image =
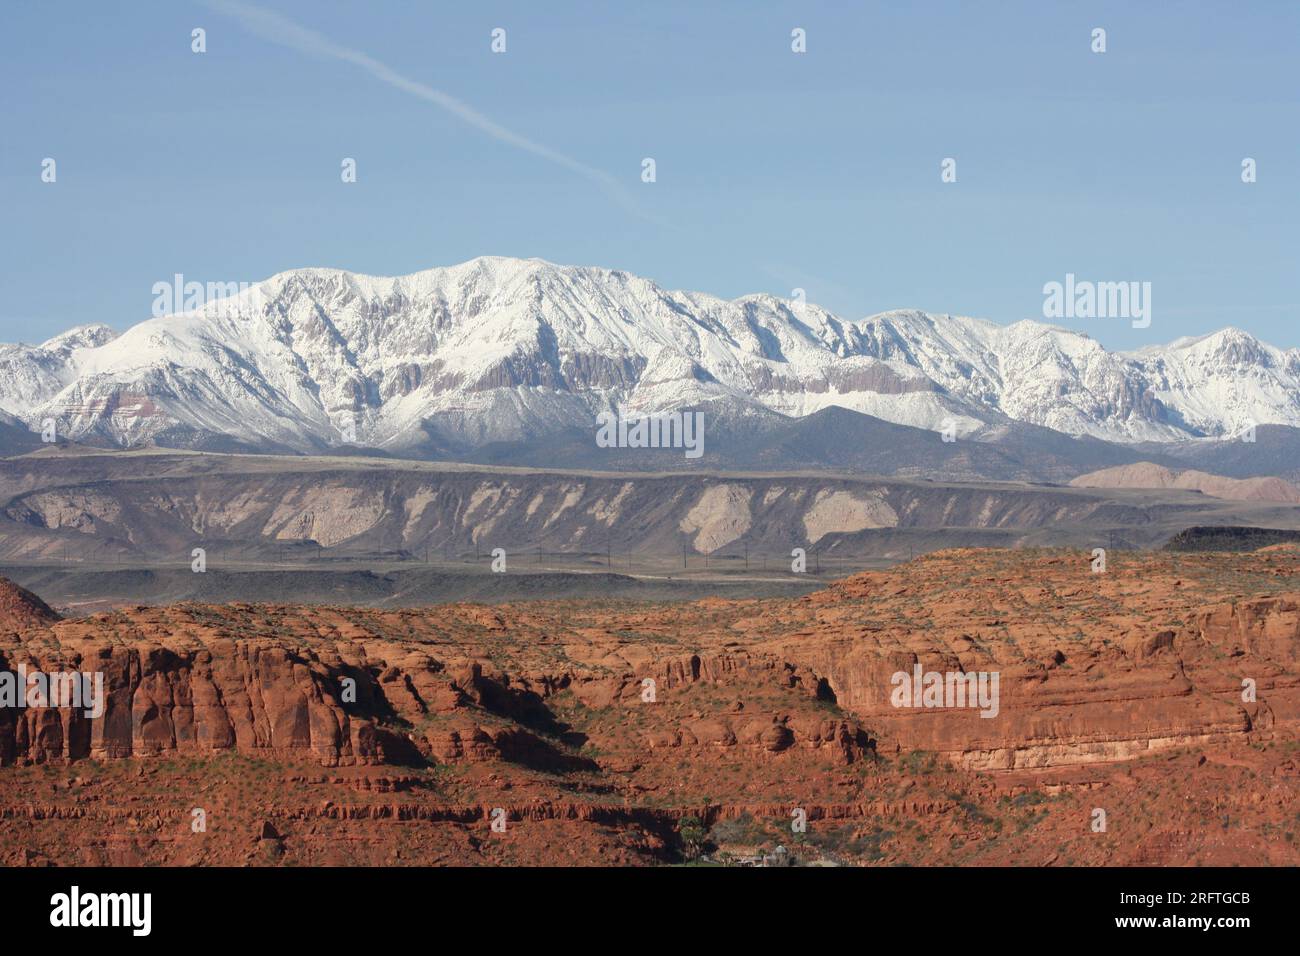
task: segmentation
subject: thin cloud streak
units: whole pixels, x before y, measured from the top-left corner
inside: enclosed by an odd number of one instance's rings
[[[609,173],[581,162],[508,129],[451,95],[404,76],[367,54],[339,45],[325,36],[301,25],[273,11],[235,0],[207,0],[206,6],[238,21],[248,32],[261,38],[306,54],[336,59],[358,66],[382,82],[434,105],[501,142],[539,157],[578,174],[595,183],[626,210],[644,219],[658,221],[638,206],[621,183]]]

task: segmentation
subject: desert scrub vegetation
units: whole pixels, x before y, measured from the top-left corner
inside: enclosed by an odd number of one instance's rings
[[[885,844],[896,836],[895,831],[886,829],[875,823],[866,829],[859,824],[850,823],[838,826],[811,828],[805,835],[805,841],[823,853],[834,858],[874,863],[882,860],[886,857]]]
[[[899,758],[899,765],[900,769],[910,774],[923,776],[930,775],[936,772],[938,768],[938,756],[932,752],[919,750],[913,750]]]
[[[775,839],[771,822],[756,820],[750,812],[746,811],[734,818],[717,820],[710,831],[711,842],[718,845],[764,846]]]
[[[1049,801],[1049,797],[1040,791],[1033,790],[1024,792],[1013,797],[1008,797],[1004,796],[1000,802],[1004,804],[1009,804],[1017,809],[1036,806]]]

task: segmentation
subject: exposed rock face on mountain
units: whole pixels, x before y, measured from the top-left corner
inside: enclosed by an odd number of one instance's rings
[[[817,680],[773,659],[756,659],[740,651],[655,659],[655,647],[593,646],[600,666],[504,672],[485,662],[471,646],[435,655],[421,649],[418,632],[430,636],[463,626],[499,631],[498,614],[474,608],[452,609],[434,623],[421,613],[406,612],[388,617],[335,611],[303,618],[291,610],[237,606],[216,609],[179,607],[57,625],[52,649],[22,645],[0,654],[0,670],[26,663],[29,672],[77,668],[104,673],[104,718],[92,721],[78,709],[30,708],[15,721],[0,719],[0,762],[122,758],[131,756],[206,755],[229,750],[282,758],[304,757],[326,766],[498,760],[504,756],[558,769],[594,767],[594,762],[559,750],[537,733],[560,731],[547,699],[564,689],[591,706],[635,707],[648,677],[666,693],[696,681],[725,682],[736,671],[775,688],[801,687],[815,699]],[[862,758],[868,736],[846,719],[796,718],[752,711],[711,716],[646,739],[670,748],[722,743],[776,752],[792,747],[831,748],[840,763]],[[338,637],[303,647],[295,635],[313,619]],[[392,622],[414,628],[407,637],[393,642],[380,636]]]
[[[1165,443],[1145,442],[1126,448],[1138,460],[1156,462],[1176,470],[1193,469],[1234,478],[1261,477],[1278,477],[1300,486],[1300,429],[1277,425],[1262,425],[1252,434],[1256,441],[1224,440]]]
[[[1189,469],[1176,471],[1148,462],[1119,466],[1078,476],[1069,483],[1075,487],[1100,488],[1175,488],[1195,490],[1210,496],[1234,500],[1269,501],[1291,504],[1300,504],[1300,487],[1280,478],[1270,477],[1235,479]]]
[[[1124,759],[1156,750],[1240,737],[1284,723],[1294,731],[1300,721],[1300,672],[1296,667],[1300,595],[1291,592],[1259,598],[1217,600],[1230,592],[1217,582],[1224,556],[1111,560],[1106,572],[1092,574],[1087,554],[991,557],[972,552],[948,552],[914,563],[908,572],[859,575],[803,600],[813,606],[806,625],[778,646],[826,678],[840,703],[888,738],[942,753],[974,770],[1008,770]],[[921,672],[998,673],[1001,697],[991,718],[972,707],[898,709],[886,692],[893,674]],[[1296,550],[1283,548],[1236,563],[1272,592],[1271,576],[1294,581]],[[1270,690],[1257,701],[1242,698],[1245,678]]]
[[[1232,524],[1300,528],[1300,510],[1264,501],[1231,503],[1179,491],[1148,493],[988,483],[961,483],[806,474],[666,474],[539,472],[379,460],[121,453],[112,455],[36,455],[0,462],[0,556],[11,562],[56,561],[62,564],[113,564],[125,561],[190,568],[192,548],[206,549],[210,567],[253,558],[300,559],[337,555],[431,558],[507,550],[512,562],[529,552],[616,553],[641,557],[745,553],[789,559],[793,547],[830,556],[879,555],[897,556],[959,544],[1110,544],[1113,535],[1131,547],[1158,546],[1189,525]]]
[[[103,325],[80,327],[52,338],[38,346],[0,344],[0,391],[3,395],[0,405],[6,412],[16,413],[20,410],[30,410],[43,406],[76,379],[80,365],[80,357],[112,341],[115,335],[112,329]]]
[[[35,594],[0,577],[0,631],[21,631],[34,626],[50,623],[59,619],[59,615],[50,608]]]
[[[92,443],[313,452],[355,444],[407,455],[461,455],[495,444],[537,441],[567,429],[593,433],[597,414],[625,405],[633,416],[684,408],[706,409],[713,434],[735,433],[747,419],[773,428],[835,406],[898,424],[986,440],[1016,422],[1109,441],[1168,440],[1233,435],[1254,424],[1300,425],[1300,350],[1278,350],[1234,329],[1128,355],[1109,353],[1085,335],[1025,320],[1006,327],[975,319],[902,310],[848,322],[816,306],[756,294],[729,301],[699,293],[670,291],[623,271],[559,266],[534,259],[483,258],[404,277],[378,278],[327,269],[295,269],[183,314],[143,321],[117,336],[104,326],[78,329],[38,346],[0,346],[0,408],[36,428],[54,421],[61,436]]]
[[[1062,863],[1296,862],[1295,843],[1277,836],[1300,812],[1300,596],[1294,547],[1245,555],[1117,555],[1097,574],[1087,552],[944,552],[891,571],[859,575],[798,601],[703,601],[687,605],[568,603],[378,610],[257,605],[143,607],[76,621],[38,621],[0,638],[1,668],[100,670],[107,701],[98,719],[64,707],[0,711],[0,854],[20,862],[487,862],[649,862],[789,837],[793,811],[810,822],[797,853],[861,863],[973,862]],[[896,674],[921,672],[1000,676],[993,707],[896,701]],[[205,811],[208,829],[200,839],[189,826],[193,807]],[[1109,814],[1104,836],[1087,826],[1099,806]]]
[[[675,651],[667,641],[674,610],[639,613],[636,628],[661,638],[596,640],[583,623],[564,624],[549,611],[453,607],[433,612],[182,605],[63,622],[35,613],[21,631],[48,629],[46,639],[6,652],[9,668],[31,650],[29,668],[51,670],[60,659],[104,672],[108,706],[103,721],[81,726],[75,714],[32,710],[8,746],[0,739],[0,758],[112,757],[166,751],[189,753],[238,748],[282,755],[300,750],[327,765],[401,761],[412,751],[463,756],[468,746],[496,746],[464,722],[440,723],[436,734],[394,736],[379,725],[456,716],[472,703],[528,725],[549,725],[546,698],[564,688],[589,705],[636,704],[647,676],[665,691],[697,680],[721,682],[738,669],[832,700],[907,747],[938,751],[973,769],[1014,769],[1122,759],[1154,749],[1238,735],[1300,720],[1300,592],[1218,601],[1214,591],[1180,593],[1213,572],[1214,558],[1128,560],[1095,576],[1083,553],[1022,558],[975,552],[943,552],[896,571],[855,576],[798,602],[734,606],[708,601],[682,612],[688,620],[725,607],[747,649],[703,637]],[[922,671],[999,672],[1000,700],[987,718],[974,708],[899,708],[891,697],[894,673]],[[526,658],[563,646],[566,666],[484,667],[478,642],[496,633],[521,642],[525,630],[541,643]],[[690,733],[764,744],[771,722],[748,713],[737,721],[715,714]],[[856,741],[857,730],[780,723],[771,743]],[[1294,574],[1294,551],[1282,550],[1238,561],[1256,575]],[[1034,586],[989,586],[989,562],[1015,566]],[[1242,704],[1241,677],[1253,678],[1267,706]],[[1109,605],[1126,608],[1127,616],[1098,614]],[[349,680],[356,708],[345,701]]]

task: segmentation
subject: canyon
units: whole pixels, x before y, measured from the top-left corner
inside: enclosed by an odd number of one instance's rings
[[[1300,548],[1282,545],[1247,553],[1115,552],[1097,573],[1090,552],[1064,549],[954,549],[848,577],[800,597],[680,602],[575,600],[398,608],[247,603],[134,606],[68,620],[13,584],[0,589],[0,670],[101,671],[107,699],[102,719],[55,707],[0,710],[0,852],[12,863],[514,863],[653,864],[700,857],[731,862],[781,843],[800,861],[845,863],[1127,864],[1296,863],[1300,794]],[[919,665],[926,671],[1000,674],[1000,704],[991,720],[970,707],[892,707],[891,676]],[[1089,826],[1095,809],[1106,811],[1105,831]]]

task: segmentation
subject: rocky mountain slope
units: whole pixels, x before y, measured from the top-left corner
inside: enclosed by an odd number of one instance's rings
[[[403,277],[378,278],[329,269],[295,269],[183,314],[146,320],[117,335],[106,327],[81,328],[37,346],[0,346],[0,409],[35,428],[52,419],[62,436],[95,444],[313,451],[357,445],[404,455],[462,456],[489,445],[537,441],[567,429],[594,436],[597,414],[625,405],[633,416],[684,408],[704,409],[714,437],[743,433],[747,421],[761,431],[835,407],[895,424],[993,441],[1015,423],[1114,441],[1231,437],[1252,423],[1300,427],[1300,350],[1277,350],[1234,328],[1131,354],[1108,353],[1088,336],[1026,320],[1004,327],[976,319],[901,310],[850,322],[814,305],[757,294],[727,301],[702,293],[671,291],[626,272],[503,258],[484,258]]]
[[[253,604],[140,607],[70,622],[19,613],[0,620],[0,668],[95,670],[104,675],[105,710],[97,719],[65,707],[0,710],[0,853],[9,863],[649,863],[706,853],[733,860],[782,842],[797,860],[869,864],[1295,864],[1300,803],[1300,656],[1296,550],[1284,547],[1249,555],[1131,555],[1094,574],[1088,552],[944,552],[887,572],[862,575],[796,601],[703,601],[688,605],[576,602],[390,610]],[[1000,675],[1000,701],[991,717],[963,705],[895,707],[893,674],[922,671]],[[807,832],[791,832],[795,810],[805,814]],[[1108,816],[1104,832],[1092,828],[1098,808]]]
[[[1015,546],[1057,544],[1154,547],[1190,525],[1235,524],[1300,529],[1300,508],[1268,502],[1228,502],[1177,489],[1157,492],[994,483],[956,483],[804,473],[632,473],[548,471],[379,460],[137,452],[104,454],[41,454],[0,461],[0,557],[10,563],[190,566],[192,549],[205,548],[211,568],[253,559],[293,562],[338,555],[417,559],[489,554],[502,547],[514,561],[535,553],[614,553],[648,563],[658,557],[753,553],[788,567],[793,548],[830,558],[893,557],[961,544]]]

